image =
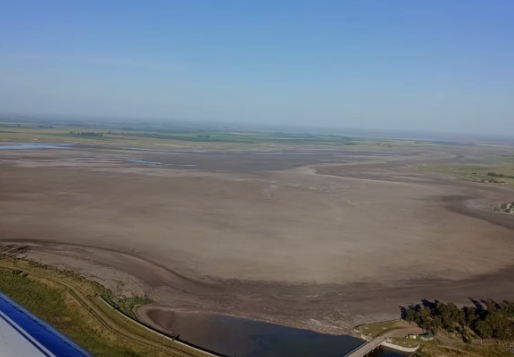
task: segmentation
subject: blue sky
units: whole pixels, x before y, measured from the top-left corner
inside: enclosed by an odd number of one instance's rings
[[[319,1],[283,0],[233,1],[193,0],[140,1],[0,0],[0,112],[90,115],[336,126],[344,127],[499,133],[514,132],[514,0],[405,0]]]

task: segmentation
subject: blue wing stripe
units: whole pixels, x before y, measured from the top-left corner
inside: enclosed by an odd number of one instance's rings
[[[32,314],[5,295],[0,292],[0,308],[2,318],[10,325],[14,328],[35,346],[48,357],[53,357],[36,345],[27,335],[31,337],[47,350],[57,357],[95,357],[82,348],[49,325]],[[15,326],[2,315],[4,315],[14,322]]]

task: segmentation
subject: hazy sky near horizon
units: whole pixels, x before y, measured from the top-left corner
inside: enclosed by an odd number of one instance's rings
[[[0,112],[146,117],[369,128],[443,131],[500,134],[514,131],[514,0],[405,0],[319,1],[285,0],[232,1],[192,0],[134,1],[0,0]]]

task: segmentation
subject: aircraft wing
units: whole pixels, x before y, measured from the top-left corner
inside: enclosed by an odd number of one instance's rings
[[[0,292],[0,357],[95,357],[89,353],[42,320],[32,314],[5,295]]]

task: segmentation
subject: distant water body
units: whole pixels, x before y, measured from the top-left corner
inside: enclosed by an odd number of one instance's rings
[[[18,143],[20,144],[0,145],[0,150],[31,150],[52,149],[65,149],[70,147],[67,145],[52,144],[38,143]]]
[[[119,149],[138,151],[179,153],[202,154],[218,154],[222,153],[229,154],[269,155],[312,155],[322,153],[355,156],[398,156],[401,154],[388,152],[357,151],[331,150],[313,150],[309,151],[303,150],[287,150],[255,151],[219,151],[201,150],[179,149],[155,149],[141,148],[119,147]],[[78,149],[82,147],[66,144],[36,143],[15,143],[17,144],[0,145],[0,150],[31,150],[54,149]],[[135,163],[160,165],[162,163],[142,160],[131,160]]]
[[[224,315],[165,311],[156,309],[148,312],[148,316],[159,325],[176,336],[195,345],[227,356],[250,357],[340,357],[351,351],[365,342],[349,335],[330,335],[317,333],[312,331],[293,328]],[[405,355],[384,348],[380,348],[369,356],[376,357],[405,357]]]

